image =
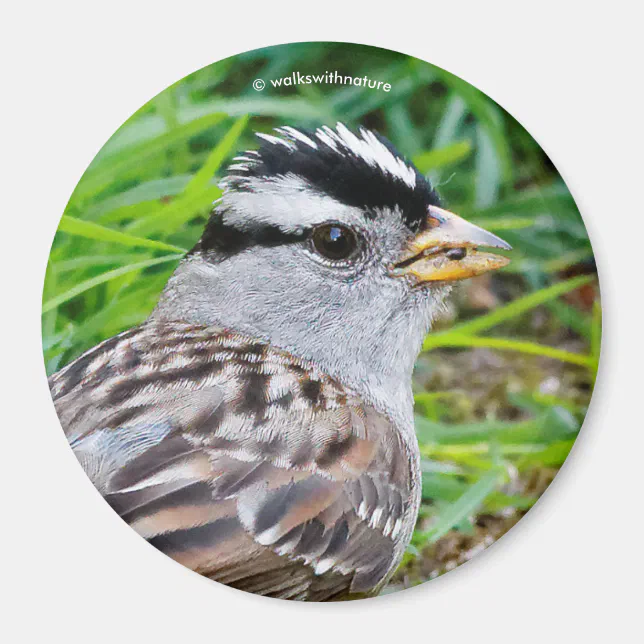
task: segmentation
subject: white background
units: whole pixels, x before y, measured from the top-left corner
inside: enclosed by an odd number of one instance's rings
[[[2,228],[2,466],[2,568],[4,641],[119,642],[382,642],[530,642],[580,640],[642,641],[642,412],[642,276],[643,262],[641,36],[635,2],[422,2],[322,3],[240,2],[58,2],[5,6],[2,21],[1,178]],[[212,583],[178,566],[150,547],[115,516],[86,479],[65,442],[48,395],[40,349],[40,295],[49,246],[66,201],[86,166],[107,138],[137,108],[168,85],[203,65],[246,50],[296,40],[331,40],[361,42],[403,51],[441,66],[479,87],[511,112],[543,146],[563,174],[582,211],[595,248],[605,311],[605,334],[600,377],[590,413],[568,463],[542,501],[507,537],[473,562],[440,579],[413,590],[375,600],[331,605],[304,605],[257,598]]]

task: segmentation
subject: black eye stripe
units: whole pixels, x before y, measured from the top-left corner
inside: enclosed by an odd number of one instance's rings
[[[225,222],[222,213],[215,212],[211,215],[201,239],[190,253],[214,251],[221,259],[232,256],[249,248],[256,246],[273,247],[303,241],[308,237],[311,231],[304,230],[297,232],[286,232],[277,226],[265,225],[259,225],[253,229],[241,230],[235,226]]]
[[[236,226],[225,221],[225,213],[215,212],[211,217],[201,239],[190,253],[204,254],[210,261],[217,262],[226,260],[244,251],[257,246],[270,247],[306,242],[313,251],[321,257],[330,262],[344,265],[357,254],[360,244],[360,239],[354,231],[340,223],[329,223],[295,232],[287,232],[277,226],[263,224],[252,228],[241,230]]]

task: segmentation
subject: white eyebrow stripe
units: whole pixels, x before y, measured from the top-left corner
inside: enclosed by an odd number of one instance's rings
[[[327,221],[345,218],[351,213],[356,219],[361,217],[361,209],[348,207],[327,195],[323,195],[311,189],[310,185],[298,175],[288,175],[266,178],[247,176],[240,177],[245,190],[225,190],[222,199],[222,204],[225,209],[224,219],[226,223],[234,226],[240,230],[252,229],[258,225],[276,226],[285,232],[299,233],[305,229]]]

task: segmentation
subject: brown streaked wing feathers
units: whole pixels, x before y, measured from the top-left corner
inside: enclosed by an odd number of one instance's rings
[[[395,544],[409,499],[410,467],[400,436],[388,420],[311,365],[251,339],[210,328],[177,324],[146,325],[106,341],[51,378],[50,385],[59,417],[81,463],[113,508],[156,548],[203,575],[247,591],[276,597],[314,601],[330,600],[348,593],[369,592],[384,579],[396,559]]]

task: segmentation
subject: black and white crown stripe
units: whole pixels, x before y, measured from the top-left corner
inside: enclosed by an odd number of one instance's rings
[[[199,250],[208,250],[210,246],[228,251],[228,242],[234,241],[237,249],[252,245],[253,239],[241,237],[248,232],[250,220],[266,218],[266,206],[253,197],[270,194],[272,199],[289,199],[306,194],[316,202],[308,206],[299,199],[297,207],[301,220],[288,229],[300,231],[310,225],[307,221],[319,205],[319,198],[326,198],[326,209],[333,209],[333,204],[354,207],[378,217],[390,212],[401,219],[413,234],[417,233],[427,220],[427,208],[432,205],[440,205],[440,200],[426,178],[385,139],[362,127],[355,133],[339,122],[334,130],[326,125],[309,132],[289,126],[277,127],[274,134],[257,133],[261,142],[259,149],[246,151],[235,157],[220,185],[223,190],[223,200],[217,203]],[[216,233],[227,238],[225,243],[218,243]],[[236,220],[245,224],[238,227]]]
[[[404,182],[410,188],[416,188],[417,170],[408,164],[372,132],[361,127],[358,136],[352,132],[343,124],[339,122],[336,127],[336,132],[327,126],[320,127],[311,135],[289,126],[274,129],[281,136],[276,136],[264,133],[256,133],[257,137],[271,145],[282,146],[291,151],[296,151],[299,144],[304,144],[314,150],[319,150],[321,144],[341,156],[351,155],[362,160],[370,166]],[[256,157],[262,156],[255,151],[246,151],[243,155],[234,158],[235,163],[229,167],[229,171],[236,170],[244,172],[250,170],[250,165],[258,160],[248,157],[254,152]]]

